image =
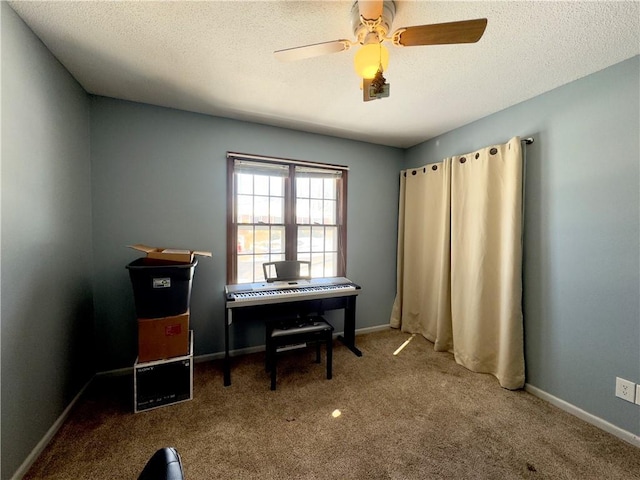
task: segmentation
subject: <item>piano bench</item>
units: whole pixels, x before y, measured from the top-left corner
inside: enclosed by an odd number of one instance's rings
[[[266,369],[270,372],[271,380],[271,390],[276,390],[276,366],[278,349],[292,345],[308,343],[316,343],[316,363],[320,363],[320,347],[321,343],[326,343],[326,356],[327,358],[326,379],[332,379],[332,372],[333,326],[321,317],[310,317],[302,321],[298,320],[285,323],[280,322],[267,324],[266,347]]]

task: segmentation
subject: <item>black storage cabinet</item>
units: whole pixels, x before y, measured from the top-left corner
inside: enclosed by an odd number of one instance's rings
[[[143,257],[136,260],[127,265],[133,288],[136,313],[138,318],[158,318],[179,315],[185,313],[189,308],[194,271],[197,264],[197,258],[191,263],[185,264]]]

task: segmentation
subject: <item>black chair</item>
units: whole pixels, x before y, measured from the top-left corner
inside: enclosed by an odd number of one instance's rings
[[[321,317],[315,316],[292,320],[285,320],[267,323],[266,348],[266,367],[271,377],[271,390],[276,390],[277,355],[279,351],[302,347],[312,344],[316,345],[316,363],[321,363],[321,353],[320,348],[322,343],[326,343],[326,379],[332,379],[333,326]]]
[[[176,449],[169,447],[158,449],[148,461],[137,480],[183,480],[184,478],[181,459]]]

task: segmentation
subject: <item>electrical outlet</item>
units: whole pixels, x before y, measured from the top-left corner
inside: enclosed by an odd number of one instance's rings
[[[639,383],[636,387],[636,404],[640,405],[640,385]]]
[[[636,386],[633,382],[617,377],[616,378],[616,390],[615,392],[616,396],[624,400],[634,403]]]

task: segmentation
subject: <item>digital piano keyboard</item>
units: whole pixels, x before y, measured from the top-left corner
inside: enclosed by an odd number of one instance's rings
[[[280,317],[284,314],[298,313],[307,314],[313,312],[322,314],[326,311],[337,310],[344,310],[344,332],[336,337],[359,358],[363,353],[355,346],[356,314],[356,297],[361,291],[361,287],[345,277],[331,277],[306,280],[266,282],[246,284],[226,285],[224,291],[226,304],[224,322],[225,335],[224,386],[231,385],[231,364],[230,355],[231,341],[230,327],[234,319],[253,318],[268,318],[275,314]]]
[[[358,295],[361,287],[344,277],[333,277],[331,278],[319,278],[307,280],[272,282],[264,282],[247,284],[229,285],[225,286],[226,308],[244,307],[254,305],[263,305],[273,303],[279,303]]]

